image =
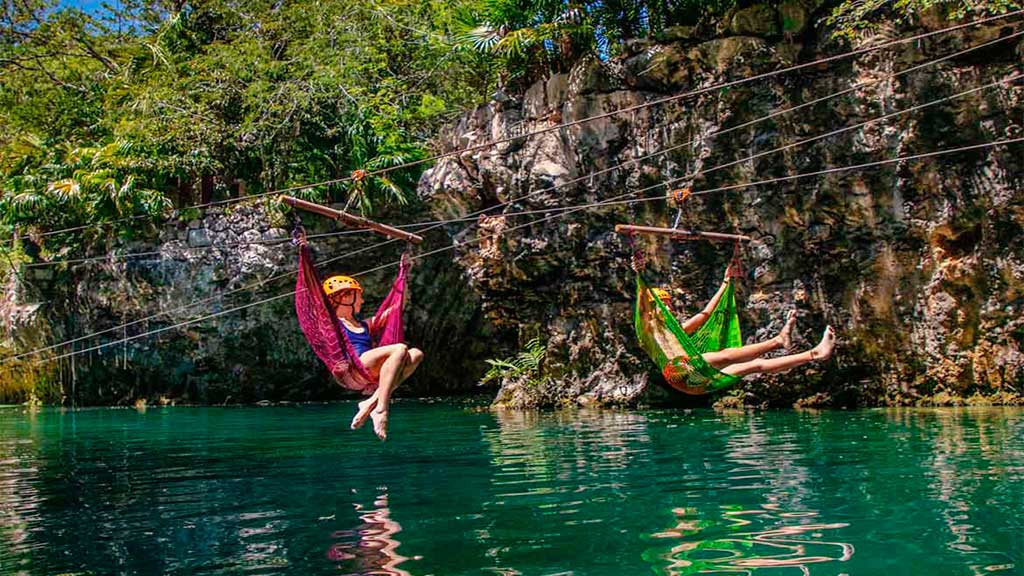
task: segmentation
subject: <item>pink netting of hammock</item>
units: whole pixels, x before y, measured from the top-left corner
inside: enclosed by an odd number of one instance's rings
[[[295,305],[299,324],[308,342],[318,357],[322,360],[336,380],[343,387],[369,395],[377,388],[377,382],[360,361],[353,346],[339,326],[339,322],[329,305],[308,246],[299,246],[299,270],[296,284]],[[374,346],[378,347],[402,342],[404,338],[402,311],[408,267],[407,259],[403,258],[396,278],[388,294],[373,317],[367,321]]]

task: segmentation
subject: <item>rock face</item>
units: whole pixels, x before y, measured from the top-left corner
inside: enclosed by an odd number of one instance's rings
[[[297,258],[284,217],[267,204],[258,202],[210,209],[192,220],[173,220],[159,231],[159,240],[118,245],[112,253],[145,253],[146,257],[79,263],[66,270],[47,268],[27,269],[33,295],[23,295],[25,301],[50,301],[37,310],[51,319],[47,341],[63,341],[130,323],[125,327],[74,344],[74,350],[98,349],[45,364],[54,367],[58,387],[36,392],[45,401],[79,405],[131,403],[138,400],[204,403],[232,403],[268,400],[319,400],[337,398],[345,394],[331,379],[307,345],[296,323],[293,298]],[[407,339],[433,359],[443,357],[449,343],[459,346],[462,355],[425,364],[399,393],[426,395],[473,391],[485,364],[477,335],[488,333],[471,291],[458,280],[461,274],[447,259],[430,259],[413,268],[407,319]],[[338,231],[322,217],[306,217],[307,228],[323,274],[355,273],[398,261],[402,244],[377,245],[387,239],[367,233],[331,235]],[[366,294],[365,314],[372,314],[387,290],[397,268],[393,266],[363,277]],[[17,336],[22,348],[38,348],[42,343],[24,330]],[[408,214],[409,219],[429,219],[429,214]],[[47,355],[64,354],[72,348],[60,348]]]
[[[676,214],[663,199],[667,187],[691,187],[696,193],[683,203],[680,227],[753,235],[744,252],[748,275],[739,296],[747,343],[775,336],[790,308],[799,312],[797,349],[813,346],[827,323],[836,326],[841,340],[833,361],[743,383],[733,392],[748,403],[845,405],[908,401],[923,394],[1020,393],[1024,375],[1022,307],[1024,288],[1024,148],[1020,143],[931,158],[717,191],[723,187],[1022,136],[1024,91],[1017,81],[952,98],[953,94],[1016,76],[1024,47],[1019,38],[895,77],[889,75],[1009,33],[997,23],[914,43],[579,124],[446,159],[424,174],[419,191],[441,218],[501,205],[480,228],[450,227],[449,234],[460,246],[457,257],[487,316],[501,332],[523,343],[539,336],[546,350],[537,374],[505,379],[497,404],[531,406],[565,403],[632,403],[664,398],[666,394],[635,342],[632,325],[633,275],[628,264],[631,249],[645,254],[649,279],[672,287],[678,309],[697,311],[714,292],[733,250],[728,246],[637,237],[635,247],[612,229],[620,221],[670,227]],[[727,18],[723,37],[701,40],[688,32],[611,63],[589,62],[533,85],[518,101],[483,106],[461,117],[445,142],[450,150],[507,138],[818,58],[821,42],[806,28],[807,6],[791,2],[778,12],[757,6]],[[653,200],[547,215],[535,211],[600,202],[624,194]],[[843,95],[786,113],[779,112],[846,89]],[[804,140],[865,122],[862,126],[798,145]],[[888,30],[896,36],[921,30]]]

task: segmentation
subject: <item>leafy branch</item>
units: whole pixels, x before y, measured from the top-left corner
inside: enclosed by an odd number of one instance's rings
[[[491,367],[480,381],[481,386],[493,381],[502,380],[526,376],[528,384],[536,386],[544,381],[540,377],[540,369],[545,353],[545,347],[537,337],[527,342],[525,348],[514,356],[504,359],[491,359],[485,360]]]

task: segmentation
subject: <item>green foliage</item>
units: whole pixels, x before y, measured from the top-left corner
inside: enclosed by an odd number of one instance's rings
[[[98,223],[144,214],[156,216],[171,205],[161,192],[143,186],[148,160],[136,154],[130,142],[114,141],[99,147],[69,148],[61,145],[44,151],[36,139],[25,138],[21,157],[9,158],[15,166],[7,172],[4,194],[0,199],[0,222],[49,228],[72,226],[81,222]]]
[[[480,382],[481,386],[490,382],[526,376],[528,385],[539,386],[544,380],[540,375],[541,364],[545,354],[545,347],[537,337],[527,342],[525,348],[514,356],[504,359],[490,359],[485,361],[491,366]]]
[[[986,0],[982,2],[970,2],[966,0],[878,0],[846,0],[837,6],[826,20],[826,24],[831,27],[833,36],[838,38],[855,39],[864,34],[876,32],[883,16],[890,21],[905,22],[915,21],[923,12],[940,7],[947,17],[954,20],[1004,13],[1022,8],[1022,3],[1016,0]]]
[[[87,12],[63,6],[55,0],[28,0],[9,4],[0,14],[0,177],[0,225],[52,229],[165,213],[170,198],[180,206],[197,203],[197,183],[216,181],[215,194],[227,194],[241,180],[251,194],[327,181],[334,183],[297,192],[310,200],[347,202],[366,213],[412,201],[422,166],[390,171],[353,182],[345,181],[355,170],[376,171],[428,156],[427,143],[451,115],[482,100],[496,84],[520,88],[553,71],[565,71],[582,57],[609,58],[628,50],[632,39],[657,36],[673,25],[709,25],[736,5],[736,0],[359,0],[329,3],[307,0],[285,2],[218,0],[159,3],[128,0]],[[939,0],[849,1],[840,5],[830,20],[840,35],[855,35],[884,12],[908,19]],[[958,0],[949,6],[955,16],[1001,12],[1020,6],[1020,0],[991,0],[977,5]],[[147,220],[133,219],[119,225],[118,233]]]
[[[342,4],[313,1],[239,3],[229,0],[203,2],[151,3],[132,0],[86,13],[43,0],[30,0],[9,5],[0,15],[0,75],[0,223],[51,229],[164,211],[169,197],[181,204],[194,204],[198,181],[215,176],[220,195],[242,180],[250,193],[347,178],[354,170],[375,171],[424,157],[426,143],[444,119],[488,92],[486,74],[478,73],[480,56],[459,49],[450,40],[455,23],[471,0],[362,0]],[[422,166],[369,177],[357,183],[335,183],[301,193],[314,200],[351,201],[365,212],[411,200]]]
[[[459,39],[463,47],[496,56],[502,74],[509,79],[521,78],[527,74],[534,76],[560,66],[570,65],[593,45],[594,31],[590,21],[581,9],[558,0],[540,0],[532,2],[523,2],[515,0],[485,0],[476,13],[467,19]]]
[[[632,39],[656,37],[670,27],[678,25],[710,24],[710,19],[722,15],[737,4],[734,0],[626,0],[622,1],[508,0],[483,0],[466,18],[458,40],[463,47],[491,56],[503,81],[525,84],[551,71],[565,71],[584,56],[595,54],[603,59],[620,54]]]

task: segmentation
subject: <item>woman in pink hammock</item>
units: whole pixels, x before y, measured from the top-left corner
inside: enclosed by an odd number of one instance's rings
[[[348,276],[336,275],[329,278],[323,282],[323,289],[341,329],[354,349],[361,363],[378,384],[370,397],[358,404],[357,412],[350,425],[354,429],[361,427],[368,417],[372,419],[375,434],[382,440],[386,440],[389,404],[392,391],[413,373],[422,361],[424,356],[421,350],[399,343],[376,347],[371,335],[380,333],[390,310],[373,318],[370,322],[360,319],[359,314],[363,304],[362,288],[356,279]]]
[[[402,314],[411,259],[403,255],[398,274],[378,310],[368,322],[358,318],[363,304],[361,285],[349,276],[334,276],[321,283],[303,228],[297,226],[293,236],[299,250],[299,265],[296,279],[295,308],[299,325],[313,351],[325,365],[338,384],[347,389],[369,395],[368,399],[360,403],[351,426],[357,429],[372,417],[375,432],[382,441],[386,439],[390,397],[395,387],[411,375],[423,359],[422,351],[404,345]]]

